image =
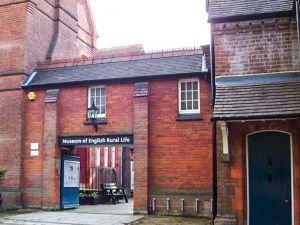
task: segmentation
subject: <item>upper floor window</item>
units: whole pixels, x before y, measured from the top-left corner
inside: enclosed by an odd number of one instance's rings
[[[200,96],[199,79],[181,79],[183,80],[179,80],[178,86],[178,90],[179,96],[178,95],[179,100],[178,104],[179,108],[179,113],[182,114],[200,113]]]
[[[106,99],[105,88],[104,86],[100,86],[98,87],[90,87],[89,89],[89,93],[88,106],[89,108],[92,104],[93,101],[95,105],[99,110],[99,112],[97,116],[98,117],[105,117],[106,109]]]

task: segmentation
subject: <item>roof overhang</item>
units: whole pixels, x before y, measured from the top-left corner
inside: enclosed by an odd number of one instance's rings
[[[291,119],[300,117],[300,79],[299,72],[291,72],[287,73],[278,73],[254,75],[228,76],[220,77],[216,78],[216,96],[212,120],[215,121],[241,121],[256,120],[279,119]]]

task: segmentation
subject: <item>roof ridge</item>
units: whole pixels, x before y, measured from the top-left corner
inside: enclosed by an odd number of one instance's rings
[[[36,69],[47,69],[56,68],[69,67],[83,65],[87,65],[103,63],[119,62],[126,61],[131,61],[149,59],[163,58],[181,56],[185,56],[200,55],[204,54],[202,46],[197,47],[178,48],[170,49],[165,49],[156,51],[156,50],[143,53],[144,54],[131,53],[133,54],[128,54],[128,52],[121,53],[108,55],[89,57],[73,58],[48,61],[38,62]]]

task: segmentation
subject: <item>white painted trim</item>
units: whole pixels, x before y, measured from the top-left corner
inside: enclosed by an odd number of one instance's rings
[[[228,130],[226,122],[222,122],[224,121],[220,122],[221,130],[222,138],[223,150],[223,154],[227,155],[229,154],[228,139]]]
[[[246,156],[247,182],[247,225],[250,225],[249,222],[250,209],[249,204],[249,170],[248,151],[248,138],[249,136],[257,133],[268,132],[272,132],[285,133],[289,135],[290,137],[290,147],[291,173],[291,207],[292,213],[291,211],[292,221],[292,225],[294,225],[294,186],[293,161],[293,150],[292,133],[279,130],[260,130],[262,131],[258,131],[250,133],[246,135]]]
[[[200,113],[200,102],[201,104],[200,97],[200,82],[199,78],[191,78],[187,79],[179,79],[178,82],[178,110],[179,114],[191,114]],[[193,82],[196,81],[198,82],[198,109],[196,110],[181,110],[181,83],[184,82]]]
[[[35,72],[37,71],[33,72],[22,86],[26,86],[32,81],[35,76],[36,76],[37,72]]]
[[[91,96],[91,89],[96,88],[104,88],[105,90],[105,113],[102,113],[98,114],[98,118],[101,118],[106,117],[106,86],[104,85],[100,85],[98,86],[92,86],[88,87],[88,107],[92,106],[91,105],[91,100],[90,102]]]

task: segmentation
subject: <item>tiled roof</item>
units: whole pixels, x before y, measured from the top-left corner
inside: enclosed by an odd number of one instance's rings
[[[33,73],[31,77],[24,82],[23,87],[31,87],[77,83],[126,79],[145,78],[154,78],[158,76],[169,76],[183,74],[201,73],[203,50],[201,49],[193,49],[193,50],[162,52],[141,55],[112,58],[102,58],[77,61],[63,61],[53,62],[49,64],[45,63],[40,64],[39,68]]]
[[[291,73],[287,74],[256,75],[231,77],[224,77],[217,79],[216,86],[216,96],[213,115],[213,120],[243,120],[261,118],[283,118],[300,116],[300,75],[297,73]]]
[[[275,13],[290,12],[293,10],[293,0],[209,0],[208,10],[209,16],[208,20],[211,22],[226,18],[233,17],[240,17],[254,15],[259,15]]]

